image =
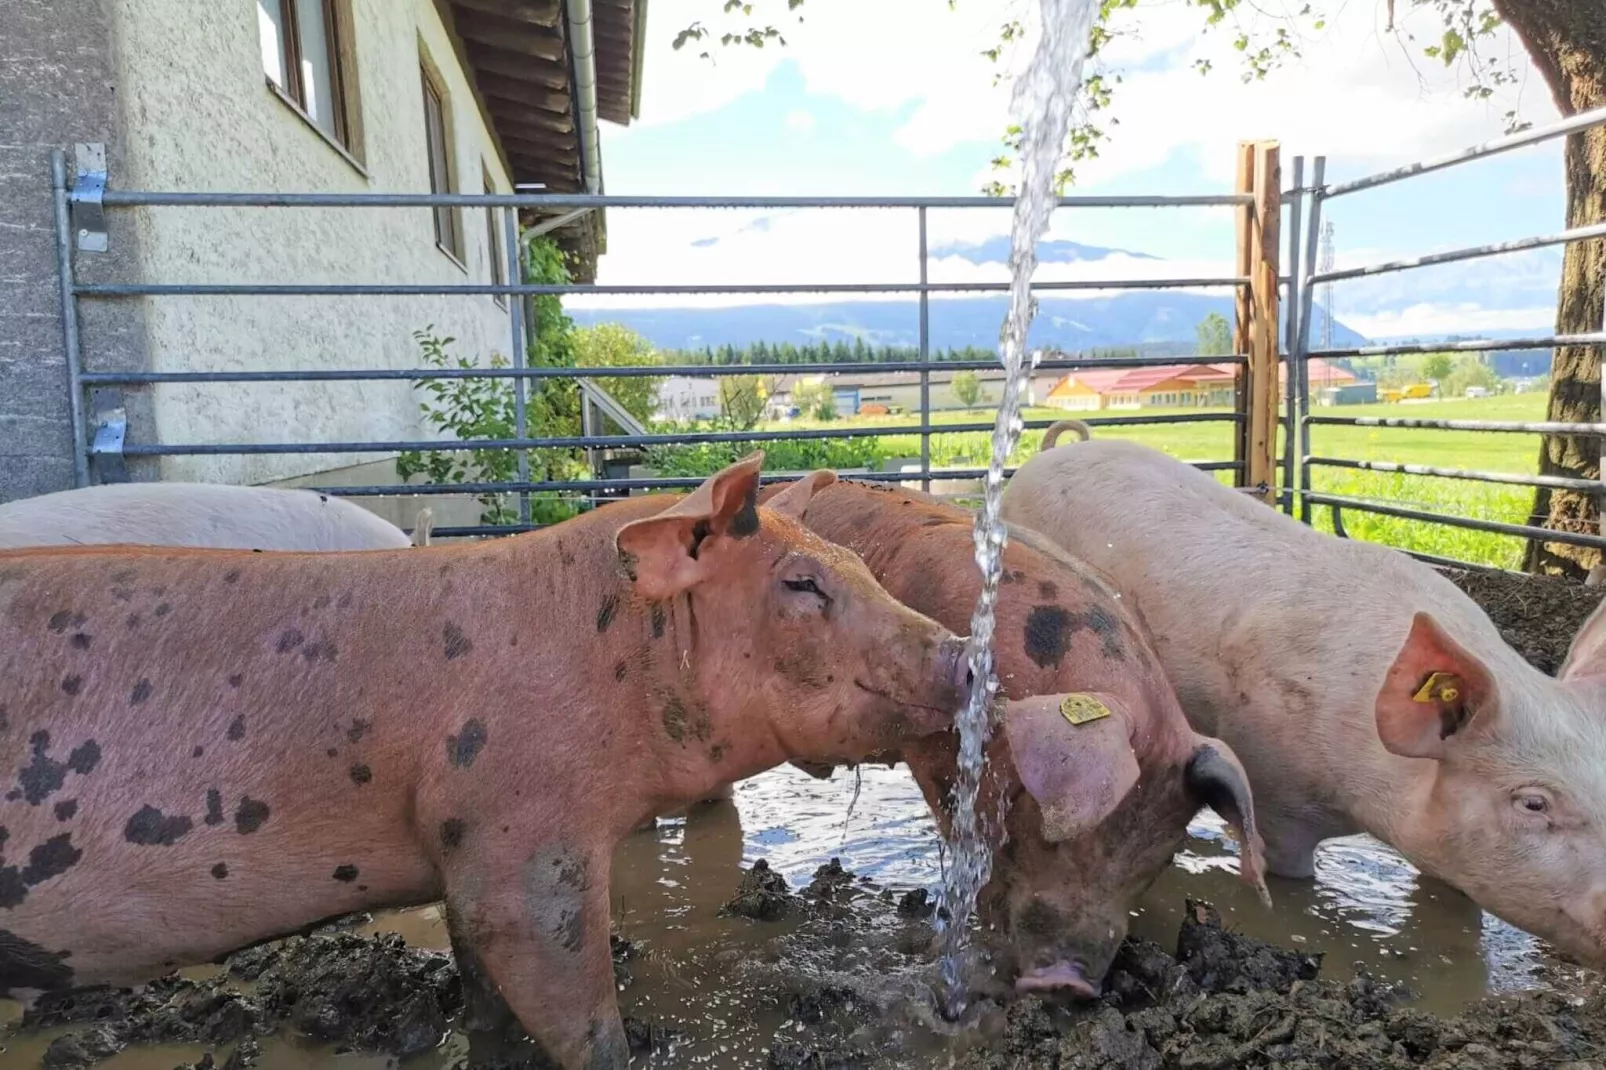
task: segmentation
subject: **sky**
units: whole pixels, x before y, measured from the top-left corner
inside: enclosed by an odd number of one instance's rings
[[[755,0],[752,18],[722,14],[723,0],[652,0],[639,117],[627,127],[603,124],[604,182],[608,193],[683,195],[971,195],[980,192],[1011,116],[1008,84],[995,85],[998,67],[983,56],[1004,18],[1032,15],[1028,0],[808,0],[798,25],[780,0]],[[1383,0],[1328,0],[1327,28],[1302,40],[1302,57],[1260,82],[1245,83],[1231,23],[1207,31],[1201,11],[1184,0],[1145,0],[1114,25],[1123,32],[1101,60],[1105,73],[1122,75],[1113,108],[1100,119],[1115,125],[1099,159],[1079,165],[1076,193],[1109,195],[1230,192],[1238,140],[1280,140],[1286,187],[1297,155],[1326,154],[1328,179],[1342,179],[1463,148],[1503,134],[1509,109],[1534,124],[1558,118],[1544,83],[1508,33],[1479,47],[1511,64],[1518,82],[1485,102],[1464,99],[1470,77],[1420,53],[1443,30],[1432,12],[1402,4],[1396,33],[1386,29]],[[916,225],[913,211],[610,210],[600,283],[778,282],[910,282],[918,276]],[[1565,216],[1559,141],[1328,203],[1339,267],[1558,230]],[[1165,259],[1114,257],[1092,263],[1043,265],[1039,278],[1219,277],[1232,274],[1233,229],[1228,209],[1065,209],[1056,213],[1051,236]],[[1430,287],[1415,301],[1410,274],[1390,277],[1388,311],[1365,308],[1380,279],[1358,292],[1343,320],[1366,335],[1432,333],[1457,329],[1546,327],[1554,312],[1530,293],[1503,305],[1498,286],[1483,286],[1472,300],[1441,300],[1443,287]],[[786,33],[785,47],[674,50],[675,32],[698,20],[718,31],[770,20]],[[932,247],[1007,233],[1008,213],[995,210],[933,210],[928,224]],[[929,264],[933,280],[1003,279],[1004,267],[938,255]],[[732,304],[729,296],[661,299],[593,297],[576,304]],[[1267,0],[1242,29],[1268,31],[1280,0]],[[1031,41],[1005,57],[1005,69],[1019,69]],[[1208,76],[1194,70],[1201,58],[1214,64]]]

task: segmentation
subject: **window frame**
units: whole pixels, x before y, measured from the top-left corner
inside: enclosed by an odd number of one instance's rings
[[[430,192],[434,194],[449,194],[454,192],[453,160],[449,97],[426,59],[421,56],[420,69],[427,168],[430,181]],[[436,247],[465,271],[462,221],[455,206],[438,205],[432,208],[432,220]],[[439,140],[437,145],[431,126],[438,128]],[[432,120],[432,101],[438,109]]]
[[[301,17],[298,0],[279,0],[278,52],[285,74],[285,84],[281,86],[264,68],[263,76],[270,89],[290,106],[322,136],[350,156],[355,154],[354,135],[355,126],[348,92],[353,80],[347,70],[346,34],[342,24],[341,0],[317,0],[322,16],[325,48],[329,59],[329,87],[333,132],[326,130],[316,122],[308,108],[302,68]]]
[[[508,256],[504,240],[504,228],[500,225],[502,221],[502,210],[487,205],[485,209],[487,225],[488,257],[490,261],[490,281],[492,285],[506,285],[508,274]],[[489,167],[482,162],[482,169],[484,191],[488,196],[497,192]],[[508,307],[507,294],[494,294],[493,299],[505,311]]]

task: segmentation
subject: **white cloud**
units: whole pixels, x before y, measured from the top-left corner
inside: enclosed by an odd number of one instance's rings
[[[786,116],[786,124],[790,129],[807,132],[814,129],[816,125],[816,119],[811,113],[802,109],[795,109]]]
[[[1205,164],[1204,183],[1230,181],[1233,145],[1239,138],[1279,137],[1288,153],[1317,153],[1382,164],[1450,150],[1499,134],[1504,111],[1515,108],[1531,121],[1550,121],[1556,114],[1548,93],[1514,38],[1506,31],[1479,46],[1489,54],[1509,58],[1522,81],[1480,105],[1463,100],[1464,75],[1420,54],[1421,43],[1438,37],[1438,17],[1430,7],[1400,6],[1397,35],[1385,30],[1380,7],[1349,4],[1303,47],[1304,55],[1263,82],[1242,83],[1243,56],[1233,48],[1230,24],[1205,32],[1202,14],[1192,5],[1148,3],[1119,15],[1116,28],[1126,31],[1105,53],[1108,67],[1125,72],[1113,109],[1100,122],[1119,121],[1103,158],[1083,166],[1084,181],[1097,181],[1158,164],[1182,147],[1196,148]],[[788,46],[713,48],[713,62],[699,58],[696,43],[676,52],[668,46],[675,30],[700,18],[717,29],[754,20],[721,18],[711,0],[663,0],[654,4],[641,125],[658,125],[716,109],[760,88],[778,63],[795,60],[811,93],[838,97],[854,108],[873,112],[914,105],[893,141],[918,156],[938,153],[965,142],[994,141],[1008,121],[1008,89],[992,84],[998,68],[981,55],[1005,19],[1027,15],[1036,6],[1019,0],[959,4],[951,11],[931,0],[875,0],[874,4],[821,0],[805,5],[802,25],[782,24]],[[1254,16],[1245,28],[1264,34],[1279,24]],[[1005,65],[1018,68],[1029,49],[1017,45]],[[1215,65],[1210,76],[1200,76],[1192,66],[1202,59]]]
[[[1488,308],[1472,303],[1447,304],[1419,303],[1398,311],[1391,311],[1368,315],[1339,313],[1338,320],[1370,339],[1381,339],[1455,334],[1477,335],[1492,331],[1531,330],[1538,334],[1548,334],[1555,326],[1555,307],[1538,307],[1507,309]]]
[[[769,212],[729,210],[711,214],[694,210],[641,212],[634,227],[619,227],[617,213],[610,217],[610,248],[602,281],[610,285],[829,284],[909,284],[918,281],[917,224],[911,210],[820,210]],[[1094,281],[1177,278],[1204,279],[1231,276],[1230,249],[1217,261],[1163,260],[1121,254],[1094,261],[1042,264],[1036,277],[1039,281]],[[889,299],[886,293],[850,294],[789,293],[777,295],[587,295],[567,299],[575,307],[718,307],[755,304]],[[933,211],[929,243],[935,249],[951,241],[977,241],[1000,233],[1008,220],[996,210]],[[928,268],[930,282],[953,284],[1008,281],[1004,263],[974,264],[958,256],[932,256]],[[1097,297],[1109,290],[1066,291],[1056,296]]]

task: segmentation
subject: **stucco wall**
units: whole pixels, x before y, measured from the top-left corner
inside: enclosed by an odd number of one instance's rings
[[[5,0],[0,3],[0,503],[73,486],[72,443],[50,180],[50,151],[65,149],[70,170],[74,142],[103,142],[112,169],[121,168],[121,118],[113,72],[106,0]],[[86,303],[80,321],[87,365],[91,367],[142,368],[144,336],[136,308],[129,302]],[[81,277],[88,281],[116,279],[137,270],[137,241],[129,218],[110,217],[110,252],[79,257]],[[134,405],[129,418],[138,425],[142,415]]]
[[[255,3],[198,4],[190,0],[122,0],[111,4],[117,79],[130,130],[125,169],[110,180],[126,188],[208,191],[419,192],[429,190],[420,76],[421,49],[444,80],[451,116],[455,191],[480,193],[487,168],[500,192],[511,187],[442,20],[430,0],[350,0],[355,78],[347,106],[360,113],[360,171],[264,83]],[[140,209],[140,278],[152,282],[341,282],[454,283],[491,280],[483,212],[461,212],[466,272],[436,247],[429,209]],[[509,352],[508,312],[490,296],[429,297],[161,297],[142,299],[151,365],[159,371],[419,366],[413,330],[429,326],[458,339],[457,352],[480,355]],[[435,436],[420,422],[417,396],[406,382],[324,384],[164,385],[154,391],[155,432],[163,443],[390,440]],[[375,454],[179,457],[163,462],[161,478],[258,483],[377,459]]]

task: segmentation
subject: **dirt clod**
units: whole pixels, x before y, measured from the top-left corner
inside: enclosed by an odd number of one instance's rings
[[[784,877],[770,868],[766,860],[760,858],[744,873],[736,895],[723,907],[727,913],[760,921],[775,921],[785,917],[795,899]]]

